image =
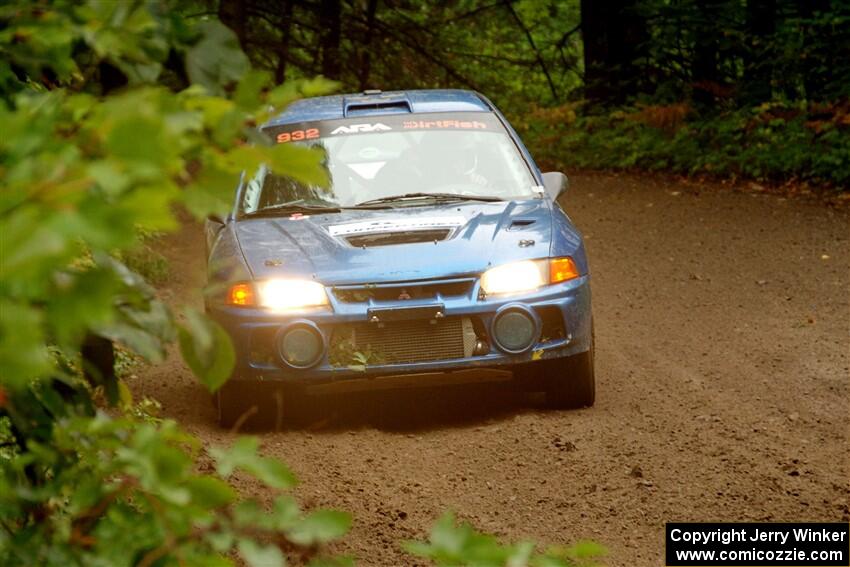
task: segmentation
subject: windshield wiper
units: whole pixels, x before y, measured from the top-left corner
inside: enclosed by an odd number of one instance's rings
[[[422,200],[427,199],[437,201],[473,201],[496,202],[504,200],[500,197],[492,196],[464,195],[449,193],[436,193],[414,192],[404,194],[373,199],[359,203],[354,207],[362,207],[376,204],[397,202],[409,200]]]
[[[341,211],[341,207],[330,205],[314,205],[298,202],[289,202],[268,206],[243,215],[247,217],[272,216],[278,216],[296,213],[337,213]]]

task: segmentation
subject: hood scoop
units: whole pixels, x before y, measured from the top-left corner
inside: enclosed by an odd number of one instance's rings
[[[535,223],[537,221],[534,219],[514,219],[506,230],[511,231],[523,229]]]
[[[346,236],[345,239],[353,247],[364,248],[427,242],[439,242],[447,239],[452,231],[451,229],[432,229],[426,230],[376,233]]]

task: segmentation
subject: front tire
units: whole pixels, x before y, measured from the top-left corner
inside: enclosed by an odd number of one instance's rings
[[[232,381],[228,381],[218,390],[214,394],[214,401],[217,412],[217,421],[221,427],[232,428],[240,419],[246,413],[255,413],[257,409],[252,409],[250,397],[247,393],[243,384],[236,383]],[[246,415],[246,420],[251,416]]]
[[[589,350],[583,353],[564,358],[545,361],[541,369],[547,405],[555,409],[571,409],[594,406],[595,400],[594,350],[592,346]]]
[[[230,380],[221,387],[214,395],[214,400],[217,413],[217,421],[221,427],[240,429],[245,426],[263,426],[273,419],[277,423],[278,429],[282,422],[283,404],[283,393],[281,387],[272,388],[272,384],[239,380]]]

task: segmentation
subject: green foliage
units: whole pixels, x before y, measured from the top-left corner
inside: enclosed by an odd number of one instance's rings
[[[223,86],[240,80],[247,72],[250,66],[247,58],[240,48],[235,34],[220,22],[216,21],[206,21],[199,23],[198,28],[202,35],[202,39],[189,50],[187,56],[187,71],[191,82],[204,86],[209,92],[222,96],[225,92]]]
[[[279,492],[269,509],[253,498],[240,497],[226,480],[235,468],[265,484],[273,492],[293,487],[294,479],[278,462],[259,456],[257,440],[240,439],[229,449],[213,449],[208,456],[201,452],[199,440],[181,431],[174,422],[149,423],[99,414],[92,418],[71,415],[61,421],[49,443],[34,444],[24,453],[10,459],[0,480],[0,515],[6,528],[19,527],[0,533],[0,560],[5,565],[101,565],[115,567],[126,565],[233,565],[229,558],[236,552],[250,565],[284,565],[284,553],[269,539],[284,538],[305,557],[317,555],[314,544],[333,541],[346,533],[351,519],[343,513],[302,512],[289,494]],[[34,463],[52,462],[59,475],[34,488],[29,478]],[[211,458],[213,473],[197,473],[195,464]],[[35,513],[39,520],[35,522],[28,520]]]
[[[167,259],[159,251],[157,246],[163,234],[140,229],[137,232],[137,243],[131,247],[117,254],[118,259],[132,271],[140,275],[148,282],[154,285],[160,285],[166,283],[170,276],[170,267]]]
[[[800,2],[789,0],[739,2],[728,0],[715,1],[685,0],[674,2],[663,0],[642,0],[636,4],[648,32],[646,71],[652,76],[646,92],[657,102],[669,102],[687,97],[718,105],[727,110],[757,105],[772,100],[837,101],[850,95],[850,6],[845,2]]]
[[[433,525],[428,542],[413,541],[404,543],[406,550],[412,554],[432,560],[436,565],[448,567],[467,565],[479,567],[518,567],[522,566],[543,567],[560,567],[597,565],[596,561],[606,554],[606,550],[597,544],[590,542],[581,542],[569,547],[553,547],[542,553],[536,552],[534,543],[524,542],[516,544],[502,544],[494,536],[478,532],[468,522],[457,523],[452,513],[446,513]]]
[[[212,391],[216,391],[227,381],[234,366],[236,357],[234,348],[225,330],[218,324],[192,309],[186,312],[186,323],[178,326],[178,338],[181,352],[186,363],[199,379]]]
[[[565,169],[572,168],[665,170],[685,174],[701,174],[775,181],[805,180],[845,187],[850,185],[850,116],[847,105],[815,105],[803,107],[768,102],[755,108],[730,111],[704,118],[694,114],[684,105],[647,106],[614,110],[604,114],[584,113],[579,105],[539,110],[518,122],[537,160],[546,167]]]
[[[277,461],[256,456],[259,443],[256,438],[244,437],[235,442],[229,451],[214,450],[212,453],[218,460],[217,472],[223,477],[227,478],[237,469],[248,472],[272,487],[279,489],[289,489],[294,487],[296,483],[294,476],[285,466]]]
[[[289,13],[276,4],[260,0],[224,1],[220,4],[235,16],[224,22],[238,33],[242,44],[255,66],[293,78],[323,75],[340,81],[350,90],[455,87],[480,90],[505,105],[536,100],[550,103],[580,86],[580,37],[577,27],[580,17],[578,0],[516,0],[509,3],[460,0],[452,2],[422,1],[391,5],[381,2],[341,2],[337,13],[320,3],[292,2]],[[334,22],[342,22],[338,45],[328,43],[323,31],[334,28]],[[524,29],[530,30],[534,45],[529,42]],[[543,72],[544,66],[549,72],[549,80]]]
[[[330,345],[329,352],[329,361],[332,366],[345,367],[358,372],[365,372],[369,365],[378,365],[387,363],[387,358],[384,353],[368,345],[364,348],[355,344],[353,334],[349,333],[338,333]]]
[[[113,3],[93,1],[83,6],[11,4],[0,9],[0,119],[5,124],[0,150],[3,189],[0,199],[0,440],[0,519],[0,564],[9,565],[231,565],[234,553],[250,564],[282,565],[286,551],[309,557],[318,554],[316,544],[339,538],[351,522],[343,513],[302,513],[288,494],[280,493],[271,509],[239,496],[228,480],[234,474],[252,476],[276,492],[289,489],[296,480],[283,464],[259,455],[257,440],[240,439],[229,449],[200,450],[200,442],[169,422],[155,418],[155,402],[134,403],[120,377],[136,357],[162,361],[166,347],[177,336],[188,365],[212,391],[228,378],[235,356],[223,329],[192,310],[179,325],[135,267],[156,282],[164,275],[162,261],[144,262],[148,232],[176,229],[175,206],[183,206],[199,217],[228,208],[239,172],[256,170],[262,162],[299,179],[321,184],[327,180],[317,152],[271,145],[254,130],[274,105],[286,104],[302,92],[299,85],[272,88],[266,75],[249,72],[231,32],[214,21],[189,26],[160,3]],[[178,93],[153,82],[177,83],[184,73],[201,84],[179,86]],[[328,82],[305,82],[307,92],[327,88]],[[117,360],[108,340],[119,345]],[[98,407],[112,405],[109,414]]]
[[[140,278],[108,254],[116,250],[125,257],[137,243],[137,230],[173,230],[177,225],[171,205],[181,203],[199,217],[229,208],[234,181],[242,170],[254,171],[262,163],[316,185],[327,181],[318,152],[294,147],[263,145],[253,132],[254,125],[266,114],[247,108],[252,96],[256,107],[264,107],[261,97],[271,103],[292,100],[292,86],[268,90],[267,77],[242,71],[218,76],[223,87],[233,86],[241,97],[238,101],[215,96],[197,85],[175,94],[162,87],[140,85],[146,76],[159,77],[170,48],[211,65],[217,56],[230,63],[241,54],[228,29],[208,21],[194,30],[145,7],[93,2],[83,8],[48,10],[18,7],[12,25],[5,28],[0,41],[8,66],[5,96],[11,103],[0,108],[7,134],[0,141],[4,186],[0,207],[4,237],[0,243],[3,302],[10,304],[2,313],[4,379],[16,387],[53,372],[45,351],[48,341],[69,354],[78,350],[84,335],[93,332],[123,344],[154,360],[162,356],[163,342],[172,339],[170,315]],[[84,80],[98,62],[116,65],[140,86],[98,99],[84,90],[95,90]],[[219,385],[230,366],[227,349],[211,348],[210,337],[221,337],[207,326],[193,323],[195,352],[223,357],[190,366],[196,370],[214,365],[219,374],[207,381]],[[25,321],[27,333],[11,333],[12,328]],[[113,50],[116,37],[132,37]],[[213,54],[202,49],[210,42],[217,47]],[[68,47],[74,43],[83,43],[89,51]],[[20,48],[29,42],[38,42],[31,51]],[[37,82],[47,75],[55,78],[46,84]],[[34,33],[45,26],[56,33]],[[249,146],[241,142],[248,136],[255,142]],[[54,80],[66,88],[51,89]],[[24,80],[23,70],[33,73]]]

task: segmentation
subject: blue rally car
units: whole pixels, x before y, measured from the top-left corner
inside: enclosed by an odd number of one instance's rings
[[[556,201],[568,185],[563,173],[542,173],[504,116],[482,95],[461,89],[393,92],[367,91],[360,94],[311,98],[296,102],[262,129],[277,142],[322,147],[331,187],[308,186],[264,168],[240,185],[231,214],[209,220],[206,226],[210,290],[206,309],[232,336],[238,359],[234,375],[216,395],[221,424],[232,424],[253,403],[258,381],[296,385],[312,392],[462,381],[512,379],[531,389],[543,390],[553,408],[592,406],[595,394],[590,279],[582,236]]]

